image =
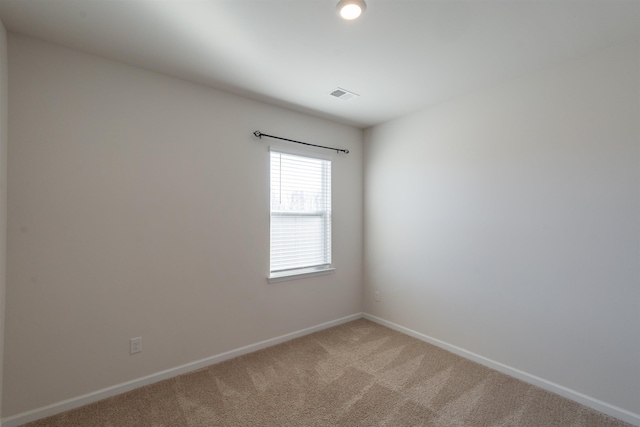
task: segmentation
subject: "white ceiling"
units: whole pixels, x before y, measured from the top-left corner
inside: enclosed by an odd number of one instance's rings
[[[350,22],[340,20],[335,11],[335,0],[0,0],[0,18],[9,31],[24,34],[185,79],[365,128],[481,88],[614,44],[640,39],[640,0],[367,0],[368,10],[358,21]],[[351,100],[344,101],[328,95],[337,86],[361,95]]]

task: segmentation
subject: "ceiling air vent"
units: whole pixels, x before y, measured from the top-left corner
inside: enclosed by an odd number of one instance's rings
[[[343,100],[348,100],[359,96],[358,94],[351,92],[341,88],[337,88],[331,92],[330,95]]]

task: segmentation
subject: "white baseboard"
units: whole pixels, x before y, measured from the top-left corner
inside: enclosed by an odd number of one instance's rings
[[[16,427],[26,423],[54,415],[92,403],[151,384],[231,359],[238,356],[253,352],[344,323],[364,317],[361,312],[301,330],[263,341],[200,360],[159,372],[137,379],[116,385],[80,396],[5,418],[0,423],[2,427]]]
[[[640,426],[640,415],[615,406],[560,385],[517,369],[492,360],[466,350],[383,319],[366,313],[362,313],[364,318],[385,326],[441,348],[495,370],[569,399],[606,414],[627,422],[636,426]]]
[[[631,412],[546,380],[484,357],[375,316],[365,313],[358,313],[315,326],[243,347],[127,382],[29,411],[3,419],[1,423],[2,427],[14,427],[76,408],[144,386],[190,372],[242,355],[256,351],[363,317],[367,319],[444,349],[465,358],[572,400],[599,411],[640,427],[640,415]]]

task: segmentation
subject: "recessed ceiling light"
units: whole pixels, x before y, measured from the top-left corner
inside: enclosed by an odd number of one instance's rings
[[[359,17],[366,9],[366,4],[364,0],[340,0],[337,5],[337,9],[339,14],[343,19],[348,20],[353,20]]]

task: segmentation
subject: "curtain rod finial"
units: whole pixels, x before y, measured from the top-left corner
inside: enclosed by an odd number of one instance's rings
[[[256,137],[261,138],[262,134],[260,131],[254,131],[254,133],[253,133]]]

